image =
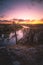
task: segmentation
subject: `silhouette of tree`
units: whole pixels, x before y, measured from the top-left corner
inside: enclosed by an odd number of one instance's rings
[[[15,31],[16,43],[17,45],[17,38],[16,29],[16,25],[13,21],[13,24],[15,28],[14,27]]]

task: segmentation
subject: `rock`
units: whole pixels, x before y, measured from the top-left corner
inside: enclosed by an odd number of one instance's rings
[[[15,61],[11,64],[16,65],[20,65],[20,62],[19,61]]]
[[[43,31],[35,33],[33,41],[35,42],[33,43],[39,44],[43,44]]]

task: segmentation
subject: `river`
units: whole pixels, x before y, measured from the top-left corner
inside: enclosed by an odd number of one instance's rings
[[[1,39],[0,42],[0,46],[11,45],[15,45],[16,43],[15,32],[11,32],[9,35],[9,37],[5,38],[4,37],[4,34],[2,34],[2,39],[3,37],[4,39],[5,40]],[[17,41],[21,39],[22,37],[23,39],[24,33],[25,35],[28,27],[24,26],[23,26],[23,28],[17,31],[16,30],[17,37]]]

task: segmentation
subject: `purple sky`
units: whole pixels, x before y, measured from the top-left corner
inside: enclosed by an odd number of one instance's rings
[[[43,0],[0,0],[0,20],[1,18],[6,19],[11,19],[15,18],[20,19],[39,19],[43,18]]]

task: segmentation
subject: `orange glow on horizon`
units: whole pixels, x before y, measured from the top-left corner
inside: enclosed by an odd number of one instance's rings
[[[36,21],[31,22],[33,21],[28,21],[28,22],[26,21],[22,22],[24,21],[20,22],[16,22],[16,24],[43,24],[43,22],[42,21],[34,20]]]
[[[0,24],[13,24],[14,21],[14,24],[43,24],[43,20],[22,20],[24,21],[20,20],[20,22],[18,19],[16,20],[13,21],[13,20],[0,22]]]

